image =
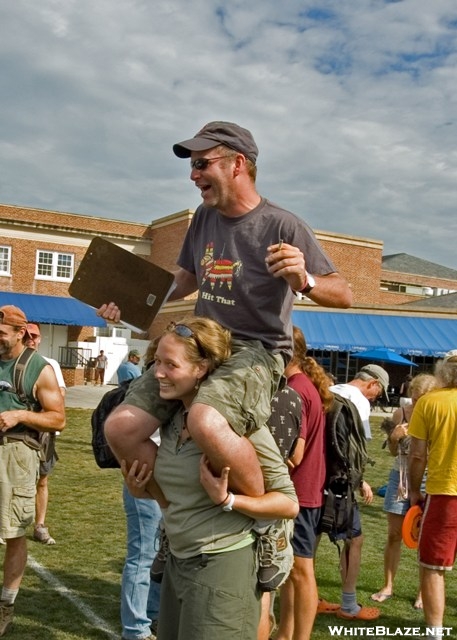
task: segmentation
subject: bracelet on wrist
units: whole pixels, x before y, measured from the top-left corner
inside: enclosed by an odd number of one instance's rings
[[[219,503],[214,506],[216,506],[218,507],[223,505],[230,497],[230,493],[228,492],[225,498]]]
[[[229,492],[229,499],[228,503],[222,506],[222,509],[225,511],[232,511],[233,506],[235,501],[235,496],[233,493]]]

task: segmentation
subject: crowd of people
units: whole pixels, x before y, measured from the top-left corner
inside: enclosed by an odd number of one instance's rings
[[[306,338],[291,322],[295,295],[304,295],[319,305],[346,308],[352,304],[351,290],[304,221],[258,194],[256,184],[258,148],[251,133],[233,122],[209,122],[193,137],[172,146],[176,157],[190,159],[190,176],[203,200],[194,215],[180,252],[171,301],[197,292],[194,316],[170,323],[151,343],[150,366],[140,373],[139,354],[132,351],[119,371],[119,381],[130,380],[125,399],[107,418],[104,433],[121,466],[124,482],[123,496],[127,525],[127,555],[122,577],[121,600],[122,640],[267,640],[273,632],[274,594],[279,587],[279,623],[275,640],[308,640],[318,613],[333,613],[343,621],[374,621],[381,615],[378,607],[359,604],[356,590],[362,555],[362,523],[355,498],[347,528],[333,539],[344,546],[340,556],[341,602],[332,603],[319,596],[314,569],[326,488],[326,418],[337,395],[353,406],[363,444],[370,438],[370,404],[388,390],[389,376],[381,366],[367,363],[349,383],[333,385],[323,368],[306,354]],[[52,367],[36,351],[25,380],[27,400],[22,402],[14,390],[14,370],[29,337],[25,315],[14,306],[0,308],[0,372],[12,389],[0,391],[0,428],[4,435],[0,449],[0,535],[6,542],[0,610],[0,636],[5,634],[13,619],[14,605],[27,560],[25,529],[32,522],[37,482],[40,476],[39,433],[60,431],[65,426],[64,399]],[[426,623],[438,638],[444,615],[444,574],[455,562],[457,508],[456,421],[457,351],[448,353],[436,371],[436,388],[415,399],[397,419],[403,430],[389,434],[391,449],[397,455],[399,442],[408,436],[407,471],[410,505],[424,501],[421,485],[426,471],[426,497],[419,551],[421,595]],[[272,402],[287,383],[296,395],[276,410],[295,423],[296,437],[284,460],[270,424]],[[392,596],[392,583],[399,556],[389,531],[385,554],[386,584],[372,599],[381,602]],[[97,313],[109,321],[120,322],[121,311],[113,300],[102,305]],[[361,470],[358,490],[363,501],[370,505],[374,495]],[[107,359],[102,350],[97,360],[95,383],[103,384]],[[155,555],[164,562],[160,585],[150,578]],[[17,484],[29,489],[22,504],[14,504]],[[446,513],[446,528],[438,527],[438,514]],[[14,506],[14,519],[3,504]],[[21,455],[21,465],[10,463]],[[156,548],[159,536],[164,548]],[[217,269],[223,258],[224,270]]]

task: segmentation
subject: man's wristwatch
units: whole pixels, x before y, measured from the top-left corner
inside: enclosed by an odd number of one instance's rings
[[[313,276],[306,271],[307,278],[307,282],[305,286],[301,291],[301,293],[307,294],[316,286],[316,282]]]

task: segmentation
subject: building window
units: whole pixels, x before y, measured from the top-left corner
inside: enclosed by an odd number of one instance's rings
[[[415,284],[411,284],[395,282],[381,281],[381,290],[386,291],[403,293],[409,295],[415,295],[423,297],[431,296],[436,294],[433,288],[425,286]]]
[[[11,247],[7,246],[0,246],[0,275],[11,275]]]
[[[43,251],[37,251],[36,276],[37,279],[42,279],[60,281],[69,281],[73,279],[74,263],[74,255],[55,252]]]

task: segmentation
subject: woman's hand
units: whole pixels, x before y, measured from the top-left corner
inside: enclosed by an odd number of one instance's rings
[[[142,465],[140,469],[138,469],[139,462],[136,459],[128,470],[126,460],[121,460],[121,471],[126,483],[128,490],[133,497],[141,499],[152,499],[152,497],[146,490],[146,486],[152,476],[152,470],[148,471],[146,463]]]
[[[407,423],[404,423],[397,425],[393,430],[390,435],[390,439],[393,443],[397,443],[408,434],[408,427],[407,429],[408,424]]]
[[[220,504],[224,502],[228,495],[228,479],[230,470],[229,466],[222,469],[220,477],[214,475],[208,458],[204,453],[200,460],[200,481],[212,501],[216,504]]]

